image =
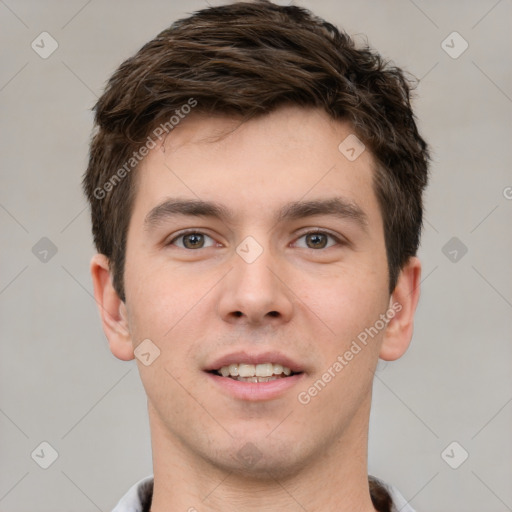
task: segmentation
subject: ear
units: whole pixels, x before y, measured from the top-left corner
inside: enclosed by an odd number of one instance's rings
[[[90,269],[93,282],[95,299],[98,306],[102,323],[103,329],[108,340],[111,352],[118,358],[125,361],[134,359],[134,351],[128,324],[126,305],[119,297],[112,284],[112,281],[108,258],[102,254],[97,254],[91,259]]]
[[[417,257],[411,257],[402,269],[399,275],[396,286],[391,296],[387,316],[390,320],[386,328],[379,356],[383,360],[390,361],[398,359],[406,352],[412,338],[414,313],[419,299],[420,291],[421,263]]]

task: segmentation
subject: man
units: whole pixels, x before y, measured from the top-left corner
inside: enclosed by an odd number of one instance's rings
[[[401,70],[387,64],[369,48],[357,48],[347,35],[302,8],[260,1],[207,8],[173,24],[118,68],[96,106],[96,126],[83,185],[91,205],[94,239],[98,252],[90,262],[95,296],[112,353],[121,360],[136,359],[148,399],[154,475],[133,486],[114,511],[368,511],[412,510],[397,490],[367,474],[367,440],[373,376],[379,358],[394,361],[406,351],[412,337],[414,312],[418,301],[421,265],[416,255],[422,223],[422,193],[427,183],[428,146],[418,133],[409,101],[410,87]]]

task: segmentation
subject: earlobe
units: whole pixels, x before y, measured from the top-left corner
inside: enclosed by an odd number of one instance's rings
[[[390,319],[385,331],[379,357],[384,360],[389,361],[398,359],[406,352],[412,338],[413,330],[414,316],[419,298],[420,292],[421,262],[417,257],[411,257],[401,270],[395,289],[390,298],[390,303],[387,315]]]
[[[134,359],[134,351],[129,329],[126,305],[122,302],[114,288],[112,282],[108,258],[102,254],[97,254],[91,259],[90,269],[93,282],[95,299],[98,306],[102,323],[103,329],[108,340],[111,352],[118,358],[122,360],[130,360]]]

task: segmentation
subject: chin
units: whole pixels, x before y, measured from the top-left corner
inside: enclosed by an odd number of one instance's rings
[[[291,477],[295,476],[304,467],[306,455],[300,453],[301,443],[293,442],[292,437],[287,435],[287,439],[273,439],[259,435],[232,439],[231,446],[224,449],[220,452],[215,452],[207,457],[211,464],[226,472],[234,473],[237,477],[255,480],[266,481]]]

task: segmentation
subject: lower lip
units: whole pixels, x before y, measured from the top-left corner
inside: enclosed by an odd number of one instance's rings
[[[211,381],[223,391],[236,398],[248,401],[259,401],[270,400],[278,397],[297,384],[304,377],[304,373],[302,373],[266,382],[248,382],[240,381],[227,377],[223,377],[212,373],[206,372]]]

